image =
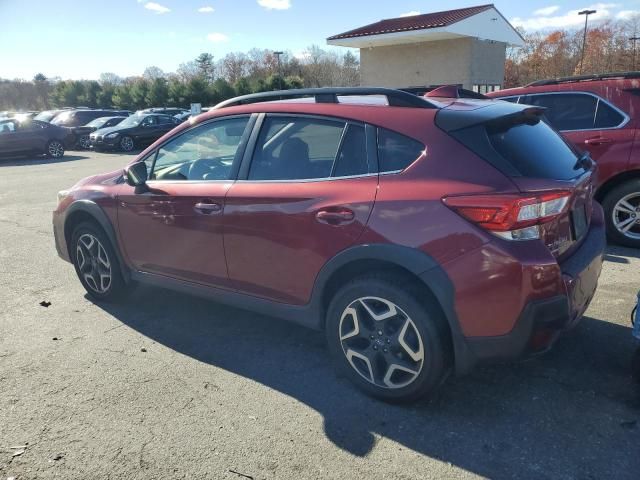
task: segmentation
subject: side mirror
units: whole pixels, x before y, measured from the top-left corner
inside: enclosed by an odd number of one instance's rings
[[[143,161],[131,164],[125,167],[124,171],[126,182],[129,186],[137,187],[145,185],[148,179],[147,164]]]

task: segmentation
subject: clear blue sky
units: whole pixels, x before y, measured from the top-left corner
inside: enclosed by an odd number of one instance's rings
[[[370,0],[184,0],[0,0],[0,78],[31,78],[39,71],[50,77],[93,79],[103,72],[112,72],[125,76],[141,74],[145,67],[155,65],[168,72],[175,71],[179,64],[192,59],[202,52],[212,52],[217,59],[232,51],[247,51],[253,47],[288,50],[297,55],[313,43],[324,47],[326,37],[385,18],[395,17],[411,12],[423,13],[482,4],[487,1],[450,0],[446,2],[415,0],[374,1]],[[640,10],[640,0],[623,0],[603,3],[575,0],[498,0],[494,3],[507,19],[530,30],[558,27],[579,27],[581,19],[576,17],[576,9],[596,8],[600,18],[624,18]]]

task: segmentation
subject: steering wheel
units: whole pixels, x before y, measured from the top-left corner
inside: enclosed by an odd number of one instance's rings
[[[188,180],[203,180],[206,175],[211,173],[220,167],[224,167],[224,164],[222,160],[218,158],[202,158],[195,161],[190,165],[188,175]]]

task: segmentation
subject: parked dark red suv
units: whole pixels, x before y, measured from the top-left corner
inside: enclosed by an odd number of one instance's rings
[[[604,208],[608,236],[613,242],[632,247],[640,248],[640,139],[637,134],[640,124],[640,119],[635,114],[640,108],[640,72],[630,72],[562,78],[538,81],[525,87],[492,92],[488,96],[518,103],[545,107],[547,119],[565,138],[579,149],[588,151],[598,165],[596,188],[596,198]]]
[[[593,162],[578,154],[543,120],[540,108],[490,100],[423,98],[396,89],[359,88],[288,91],[240,97],[186,122],[149,147],[124,169],[87,178],[61,194],[53,219],[58,255],[73,263],[84,287],[95,300],[115,300],[127,292],[136,281],[196,294],[325,330],[330,352],[340,369],[361,389],[389,401],[412,400],[436,387],[450,370],[463,374],[479,361],[510,358],[547,349],[561,332],[578,322],[595,292],[605,246],[602,209],[593,200]]]

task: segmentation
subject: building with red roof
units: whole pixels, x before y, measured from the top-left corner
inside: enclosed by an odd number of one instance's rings
[[[361,71],[361,85],[393,87],[431,86],[455,84],[484,93],[501,88],[504,77],[504,67],[507,46],[523,46],[523,37],[517,31],[492,4],[473,7],[387,19],[332,36],[327,39],[327,44],[360,49]]]

